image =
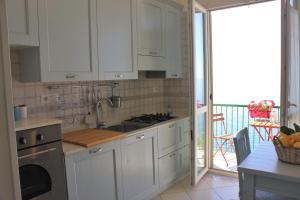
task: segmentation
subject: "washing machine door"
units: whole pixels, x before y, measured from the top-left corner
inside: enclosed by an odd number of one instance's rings
[[[18,152],[19,160],[19,170],[21,187],[22,197],[23,200],[62,200],[66,200],[67,196],[65,170],[63,155],[60,142],[58,142],[23,150]]]

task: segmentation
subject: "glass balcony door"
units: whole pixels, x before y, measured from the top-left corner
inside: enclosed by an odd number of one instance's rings
[[[207,12],[200,4],[195,1],[192,2],[193,30],[193,61],[194,95],[193,129],[194,146],[193,165],[194,168],[193,173],[193,184],[197,184],[202,177],[204,176],[208,169],[208,131],[210,126],[209,123],[209,82],[208,53],[207,49],[208,45],[208,16]]]

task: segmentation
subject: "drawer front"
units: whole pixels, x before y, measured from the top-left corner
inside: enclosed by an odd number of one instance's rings
[[[182,148],[185,144],[185,136],[184,129],[182,121],[177,121],[179,122],[176,122],[164,125],[158,128],[158,151],[159,157],[161,157],[170,153],[180,148]]]
[[[175,151],[159,159],[159,180],[160,188],[162,188],[173,181],[176,180],[177,176],[178,167],[179,159],[179,155],[177,151]]]
[[[159,157],[161,157],[175,150],[176,150],[178,143],[179,140],[178,135],[178,131],[176,123],[172,123],[159,127],[158,130],[158,151]]]

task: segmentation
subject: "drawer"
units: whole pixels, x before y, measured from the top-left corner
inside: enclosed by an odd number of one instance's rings
[[[159,127],[158,130],[158,151],[159,157],[161,157],[170,153],[184,146],[184,135],[183,130],[181,125],[180,127],[180,122],[174,122]]]

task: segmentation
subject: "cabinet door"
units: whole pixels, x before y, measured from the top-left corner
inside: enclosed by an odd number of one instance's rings
[[[138,52],[140,55],[153,56],[164,56],[165,52],[165,33],[164,29],[165,17],[164,18],[165,12],[165,5],[155,0],[139,0],[138,7]]]
[[[96,3],[96,0],[39,0],[39,19],[41,69],[42,81],[59,81],[92,80],[98,80],[98,74],[97,43]]]
[[[181,122],[180,120],[179,122],[175,122],[171,123],[158,127],[158,151],[159,157],[161,157],[184,146],[184,136],[183,129],[180,122]]]
[[[166,26],[165,24],[166,30],[166,74],[167,78],[181,78],[182,76],[182,61],[181,56],[182,58],[181,51],[182,47],[181,46],[181,10],[175,8],[168,5],[166,5]]]
[[[11,45],[32,46],[39,46],[38,31],[38,23],[37,4],[37,0],[7,0],[7,7],[9,34],[9,42]]]
[[[137,64],[136,30],[136,7],[137,5],[136,0],[97,0],[98,43],[99,47],[99,74],[100,80],[108,80],[131,79],[138,79]]]
[[[66,157],[66,166],[68,189],[69,200],[97,200],[101,199],[114,200],[122,200],[121,183],[121,167],[120,142],[114,142],[100,146],[81,152]]]
[[[155,193],[158,189],[158,167],[157,144],[157,129],[153,129],[146,132],[143,132],[122,141],[122,149],[123,171],[123,181],[124,199],[129,200],[133,200],[144,199],[150,196]]]
[[[175,151],[161,158],[159,158],[159,183],[161,189],[173,181],[177,179],[177,176],[179,155],[177,151]]]

